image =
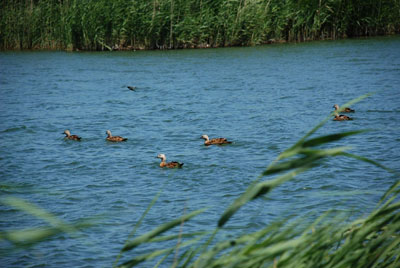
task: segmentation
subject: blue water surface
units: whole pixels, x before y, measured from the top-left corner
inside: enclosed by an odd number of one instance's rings
[[[257,47],[164,51],[106,52],[0,52],[0,158],[1,196],[16,196],[41,207],[65,222],[72,223],[86,218],[97,217],[96,225],[74,235],[64,234],[26,249],[9,251],[10,244],[0,241],[0,263],[5,267],[110,267],[134,226],[156,194],[162,189],[162,194],[145,218],[137,234],[142,234],[165,222],[197,209],[208,207],[207,211],[184,225],[184,232],[215,228],[220,215],[281,152],[293,144],[332,111],[333,104],[341,104],[367,93],[376,92],[372,96],[352,106],[354,121],[344,122],[329,121],[316,135],[364,129],[372,131],[344,139],[331,146],[353,146],[349,152],[370,158],[393,169],[400,171],[400,37],[384,37],[380,38],[270,45]],[[232,235],[262,228],[272,221],[291,215],[315,217],[331,209],[365,215],[374,208],[382,195],[396,179],[385,171],[370,164],[347,158],[339,157],[330,160],[275,189],[266,197],[243,207],[225,226]],[[43,226],[49,223],[5,205],[0,205],[0,231]],[[185,163],[181,170],[159,169],[158,153],[165,153],[168,159]],[[231,139],[233,144],[220,147],[203,145],[202,134]],[[129,139],[124,143],[110,143],[106,141],[106,130]],[[82,137],[80,142],[63,140],[65,128]],[[157,246],[139,248],[123,260]],[[137,91],[129,91],[126,86],[137,86]]]

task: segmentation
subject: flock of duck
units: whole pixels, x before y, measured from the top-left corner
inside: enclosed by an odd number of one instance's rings
[[[339,108],[340,109],[338,104],[336,104],[332,107],[336,109],[335,110],[334,112],[335,116],[333,120],[336,121],[343,121],[352,120],[354,119],[346,115],[342,115],[338,113]],[[345,107],[342,112],[345,113],[353,113],[356,111],[348,107]]]
[[[205,140],[204,143],[205,146],[230,144],[233,143],[225,138],[216,138],[210,139],[207,134],[200,137]],[[162,168],[166,167],[167,168],[180,168],[185,164],[174,161],[167,163],[165,154],[158,154],[157,157],[161,159],[160,167]],[[334,115],[334,121],[342,121],[353,120],[350,116],[344,115],[338,113],[339,105],[336,104],[332,107],[335,108]],[[111,131],[107,129],[106,133],[107,135],[106,140],[112,142],[123,142],[128,139],[120,136],[112,136]],[[80,141],[82,138],[77,135],[71,135],[70,130],[66,130],[62,133],[65,134],[65,139]],[[341,112],[348,113],[353,113],[356,111],[352,109],[347,107]]]
[[[231,144],[232,142],[227,140],[226,138],[215,138],[211,139],[206,135],[202,135],[201,138],[205,140],[204,143],[205,146]],[[165,154],[160,154],[156,157],[161,159],[160,167],[162,168],[166,167],[167,168],[180,168],[182,167],[184,163],[180,163],[175,161],[170,162],[166,162],[166,158]],[[126,138],[119,136],[114,136],[112,135],[110,130],[107,130],[106,133],[107,135],[106,140],[112,142],[122,142],[127,141],[127,138]],[[62,133],[65,134],[65,139],[79,141],[82,139],[77,135],[71,135],[70,130],[66,130]]]

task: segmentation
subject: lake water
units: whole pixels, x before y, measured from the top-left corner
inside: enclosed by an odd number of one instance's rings
[[[133,227],[156,194],[163,189],[159,199],[146,217],[138,233],[143,233],[186,212],[208,206],[207,211],[184,225],[184,232],[214,228],[219,217],[228,205],[233,202],[279,153],[290,146],[331,112],[333,104],[341,104],[369,92],[377,93],[354,105],[354,121],[344,122],[329,121],[316,135],[321,135],[343,131],[369,129],[374,131],[348,138],[333,145],[353,145],[352,152],[375,160],[391,168],[400,170],[400,37],[381,38],[271,45],[258,47],[193,50],[119,52],[0,52],[0,174],[2,189],[0,194],[20,197],[45,209],[66,222],[73,222],[85,218],[100,216],[95,227],[84,230],[77,239],[64,234],[24,250],[7,252],[8,243],[1,242],[0,263],[5,267],[110,267]],[[373,208],[383,193],[395,180],[390,174],[372,165],[345,158],[335,158],[281,186],[267,196],[242,208],[225,226],[233,235],[262,227],[274,220],[290,215],[302,215],[308,213],[313,217],[333,208],[363,216]],[[3,205],[0,209],[0,230],[42,226],[47,223]],[[221,147],[204,147],[201,134],[231,139],[233,144]],[[158,153],[165,153],[168,159],[185,163],[181,170],[159,169]],[[105,141],[107,131],[128,138],[128,142],[113,144]],[[62,133],[66,129],[82,137],[82,142],[65,141]],[[126,256],[144,252],[145,248],[139,248]],[[137,86],[137,91],[129,91],[126,86]]]

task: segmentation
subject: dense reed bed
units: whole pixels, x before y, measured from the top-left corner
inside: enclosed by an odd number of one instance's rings
[[[66,49],[70,50],[155,49],[237,46],[244,46],[286,41],[301,41],[391,34],[398,33],[400,29],[400,0],[314,0],[310,1],[300,0],[184,0],[54,0],[28,0],[22,1],[6,0],[0,2],[0,49]]]
[[[399,200],[400,184],[398,173],[381,165],[375,161],[347,152],[348,147],[336,146],[345,138],[354,135],[360,135],[367,130],[358,130],[315,137],[316,131],[332,118],[331,114],[295,144],[280,154],[250,186],[224,212],[217,223],[210,223],[210,228],[203,231],[184,233],[182,227],[188,221],[205,211],[205,209],[188,212],[141,235],[135,234],[162,191],[156,196],[138,221],[114,262],[115,267],[131,267],[149,261],[145,267],[151,267],[148,265],[175,267],[398,267],[400,263],[400,204]],[[217,234],[222,230],[230,232],[224,228],[232,217],[239,209],[255,199],[261,198],[280,185],[292,179],[297,175],[311,169],[329,157],[348,157],[375,165],[393,174],[395,183],[384,194],[374,210],[366,216],[356,219],[345,214],[339,214],[333,210],[325,213],[311,223],[308,214],[300,217],[287,217],[266,225],[257,230],[240,235],[233,232],[228,239],[219,239]],[[9,197],[1,199],[3,204],[31,214],[49,223],[49,227],[24,230],[4,231],[0,233],[0,242],[7,242],[17,248],[34,244],[44,239],[48,239],[62,232],[75,233],[82,228],[88,228],[88,223],[84,221],[73,225],[64,223],[52,215],[33,205],[19,199]],[[135,249],[149,243],[153,245],[152,250],[144,254],[135,254]],[[345,105],[347,106],[365,97],[364,96]]]

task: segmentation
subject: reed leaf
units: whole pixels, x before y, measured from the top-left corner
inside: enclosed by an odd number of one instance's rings
[[[122,251],[126,251],[131,250],[141,244],[146,243],[158,235],[169,230],[182,223],[192,218],[205,211],[207,209],[200,209],[195,211],[181,217],[159,226],[153,230],[136,238],[131,241],[127,242],[125,246],[123,247]]]
[[[390,195],[394,193],[397,194],[400,192],[399,186],[400,188],[400,180],[397,181],[393,183],[393,184],[386,192],[382,197],[380,200],[380,202],[384,202],[382,201],[384,200]]]
[[[145,217],[150,210],[156,202],[161,194],[162,192],[162,190],[160,190],[155,196],[146,209],[141,216],[139,220],[131,232],[128,236],[127,241],[126,239],[125,246],[129,241],[132,237],[133,237],[137,230],[140,226]],[[124,249],[121,249],[115,260],[113,264],[113,267],[115,267],[119,261],[120,257],[122,256],[123,250]]]
[[[345,152],[342,152],[341,155],[352,158],[374,165],[380,168],[396,175],[397,176],[399,176],[399,173],[395,170],[388,168],[385,166],[375,161],[368,158],[364,157],[349,153]]]
[[[174,247],[172,247],[160,250],[156,250],[149,253],[138,256],[130,260],[125,262],[119,266],[117,267],[123,268],[127,268],[132,267],[136,265],[145,261],[151,260],[161,255],[166,254],[170,254],[176,249],[175,245]],[[201,237],[196,237],[196,238],[189,241],[183,243],[178,246],[182,247],[185,247],[193,244],[198,242],[202,237],[200,236]]]
[[[326,157],[335,156],[339,155],[345,150],[350,149],[350,147],[339,147],[337,148],[321,150],[304,149],[298,150],[298,154],[302,154],[306,156],[284,162],[278,163],[274,165],[267,168],[268,169],[261,174],[264,176],[270,175],[289,170],[299,168],[305,166],[316,166],[318,163],[318,161]]]
[[[0,232],[0,241],[5,240],[13,244],[18,247],[24,247],[31,246],[37,243],[51,238],[59,234],[66,232],[65,228],[49,227],[45,228],[44,226],[40,228],[35,228],[15,230],[11,230]],[[95,225],[89,221],[82,221],[77,223],[69,225],[65,223],[63,227],[68,227],[69,230],[79,231],[82,228],[87,228]]]
[[[312,166],[306,166],[310,163],[305,163],[303,167],[281,176],[273,180],[263,182],[252,185],[238,198],[227,208],[220,218],[218,222],[218,227],[223,227],[228,220],[244,205],[250,201],[259,197],[267,193],[277,186],[291,179],[298,174],[304,172]]]
[[[9,206],[11,206],[19,210],[32,215],[47,222],[55,228],[67,233],[71,233],[77,231],[73,226],[65,223],[50,213],[39,207],[31,203],[29,203],[22,199],[14,197],[9,196],[3,198],[0,202]]]
[[[196,254],[200,254],[200,255],[194,263],[195,267],[204,267],[204,264],[207,263],[208,259],[208,258],[201,257],[202,255],[203,257],[207,248],[214,239],[219,230],[217,227],[209,238],[202,246],[197,248],[194,253],[193,258]]]
[[[186,233],[173,235],[165,236],[159,236],[149,240],[148,243],[159,242],[168,241],[178,239],[179,237],[184,238],[188,238],[196,236],[203,236],[208,235],[212,233],[212,231],[204,231],[200,232]]]
[[[357,131],[352,131],[339,133],[333,134],[328,135],[315,138],[305,141],[301,145],[301,147],[314,147],[322,145],[326,143],[327,143],[340,140],[343,138],[354,135],[365,133],[370,131],[372,130],[355,130]]]
[[[222,254],[226,250],[233,249],[229,254],[229,256],[238,256],[244,249],[238,248],[247,244],[253,245],[263,238],[266,234],[277,233],[280,226],[290,219],[286,217],[286,219],[273,223],[261,230],[253,233],[243,235],[235,239],[230,239],[219,242],[215,245],[209,250],[200,255],[197,260],[194,264],[195,267],[207,267],[216,255]],[[224,266],[228,265],[225,257],[223,260],[217,260],[216,264]]]

